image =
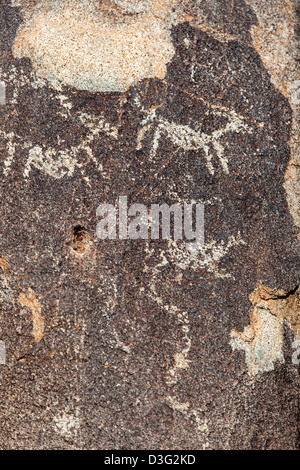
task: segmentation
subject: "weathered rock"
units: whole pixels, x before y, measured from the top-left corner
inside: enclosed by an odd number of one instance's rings
[[[262,1],[120,1],[5,1],[0,5],[0,79],[6,86],[6,105],[0,105],[1,205],[0,236],[0,338],[6,345],[6,365],[0,365],[1,417],[0,448],[157,449],[299,449],[299,365],[292,362],[294,340],[300,340],[299,301],[299,186],[298,133],[299,91],[296,2]],[[152,240],[98,240],[96,210],[100,203],[116,204],[121,195],[127,195],[129,203],[205,203],[205,244],[199,251],[189,252],[182,241]]]

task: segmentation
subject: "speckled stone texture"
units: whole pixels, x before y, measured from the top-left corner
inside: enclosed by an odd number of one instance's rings
[[[299,207],[298,112],[300,95],[297,42],[297,2],[234,0],[182,1],[178,21],[168,22],[168,32],[174,53],[163,75],[138,79],[124,92],[78,90],[54,77],[50,80],[40,63],[27,56],[17,57],[14,49],[19,27],[27,22],[37,2],[1,0],[0,7],[0,80],[6,84],[6,105],[0,105],[0,338],[6,345],[6,365],[0,365],[0,449],[299,449],[300,410],[299,405],[300,366],[292,362],[294,339],[300,339],[299,284]],[[100,203],[116,204],[120,195],[127,195],[130,204],[202,202],[205,206],[205,246],[196,253],[189,253],[182,242],[162,240],[99,240],[96,235],[96,210]],[[104,2],[109,23],[111,8],[135,8],[135,2]],[[179,5],[170,1],[170,12]],[[130,16],[144,13],[129,11]]]

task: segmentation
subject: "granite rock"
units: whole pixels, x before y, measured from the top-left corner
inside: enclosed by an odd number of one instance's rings
[[[0,449],[299,449],[299,366],[295,361],[294,340],[300,340],[299,281],[299,55],[297,44],[299,8],[296,1],[259,0],[202,0],[88,1],[3,1],[0,6],[0,79],[6,87],[6,104],[0,105],[0,192],[1,196],[0,239],[0,338],[6,345],[6,364],[0,365]],[[120,196],[128,196],[128,204],[167,204],[201,202],[205,209],[205,244],[196,251],[188,251],[183,240],[101,240],[96,236],[97,207],[103,203],[116,205]]]

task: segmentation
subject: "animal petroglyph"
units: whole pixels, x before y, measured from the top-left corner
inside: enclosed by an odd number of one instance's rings
[[[229,174],[228,158],[225,154],[225,149],[221,142],[222,138],[229,133],[239,133],[248,134],[252,133],[252,128],[241,118],[233,111],[226,113],[222,111],[213,111],[214,116],[219,116],[226,117],[227,121],[226,125],[214,131],[210,135],[200,130],[195,130],[187,125],[183,125],[172,122],[156,115],[156,110],[146,112],[147,116],[144,120],[138,134],[137,145],[138,150],[143,147],[143,142],[147,134],[154,128],[153,142],[150,154],[150,160],[156,156],[160,141],[163,137],[171,141],[178,148],[186,151],[195,150],[202,150],[204,153],[206,166],[210,174],[214,175],[215,171],[213,163],[213,156],[217,157],[224,173]]]

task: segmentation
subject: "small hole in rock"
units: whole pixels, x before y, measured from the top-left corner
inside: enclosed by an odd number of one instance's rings
[[[78,225],[74,227],[73,231],[73,235],[72,239],[68,244],[72,249],[74,251],[78,254],[83,254],[86,250],[89,242],[89,238],[87,230],[83,226],[79,225]]]

